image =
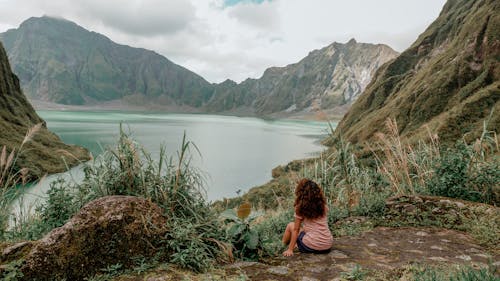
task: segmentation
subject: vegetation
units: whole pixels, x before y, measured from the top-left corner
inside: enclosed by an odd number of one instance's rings
[[[457,281],[497,281],[500,279],[497,275],[497,268],[491,265],[490,264],[489,268],[475,269],[471,267],[462,266],[458,268],[446,269],[439,268],[425,267],[416,268],[413,276],[415,281],[438,281],[442,280]]]
[[[142,197],[150,200],[160,206],[168,220],[169,231],[155,260],[141,260],[142,268],[147,268],[149,264],[161,261],[170,263],[196,271],[204,271],[213,266],[215,262],[227,260],[230,254],[220,222],[216,214],[204,200],[203,179],[198,171],[190,165],[190,153],[196,147],[184,137],[176,159],[167,156],[165,149],[161,149],[160,159],[156,161],[126,134],[122,130],[116,148],[107,150],[92,162],[84,166],[85,177],[81,183],[70,182],[60,179],[52,183],[46,200],[31,216],[15,220],[15,225],[8,229],[4,223],[2,241],[37,240],[54,228],[62,225],[87,203],[101,197],[111,195],[129,195]],[[102,273],[109,276],[112,272],[129,270],[118,266]]]
[[[185,138],[176,158],[166,156],[165,150],[161,149],[161,156],[157,162],[122,130],[116,147],[106,151],[92,162],[84,166],[85,177],[81,184],[62,180],[55,181],[47,194],[47,201],[37,208],[33,216],[26,218],[18,218],[12,228],[6,229],[7,214],[3,217],[2,240],[7,241],[30,240],[38,239],[54,228],[62,225],[84,205],[92,200],[109,195],[130,195],[144,197],[161,206],[169,220],[168,227],[170,231],[156,257],[139,260],[134,268],[125,268],[121,265],[104,269],[94,280],[105,280],[121,273],[147,270],[160,263],[167,262],[195,271],[204,271],[210,268],[218,261],[228,260],[234,257],[255,260],[280,254],[283,248],[280,229],[285,229],[287,223],[293,219],[293,186],[284,187],[289,192],[282,198],[266,199],[266,203],[273,202],[274,211],[252,213],[250,204],[242,204],[238,210],[229,209],[218,215],[203,199],[203,179],[198,171],[190,166],[190,153],[197,148]],[[413,225],[438,225],[468,231],[485,245],[494,246],[499,242],[497,236],[489,230],[498,228],[498,218],[481,215],[482,204],[459,216],[461,224],[449,223],[444,219],[429,217],[425,220],[416,220],[406,217],[396,221],[389,219],[386,204],[387,197],[397,194],[408,195],[417,194],[444,195],[498,205],[498,183],[500,179],[497,168],[499,163],[496,134],[484,130],[482,138],[470,145],[460,140],[454,148],[444,148],[439,146],[437,138],[432,136],[427,144],[422,143],[417,146],[403,145],[397,135],[397,124],[393,121],[387,121],[387,135],[380,135],[379,146],[373,148],[375,162],[371,163],[357,159],[352,146],[340,138],[335,141],[331,151],[326,152],[313,162],[289,170],[294,178],[309,177],[322,185],[329,204],[329,222],[333,233],[337,236],[357,234],[378,225],[406,224]],[[15,156],[4,152],[0,158],[4,172],[7,163],[13,163]],[[9,177],[11,185],[4,185],[4,191],[12,187],[12,183],[22,180],[21,173]],[[349,216],[362,216],[370,218],[359,223],[349,222]],[[354,270],[347,278],[357,278],[365,274],[365,270]],[[461,181],[448,185],[448,180],[457,178]],[[14,266],[7,274],[18,272],[18,266]],[[3,196],[4,203],[8,197]],[[222,224],[221,217],[226,223]]]
[[[240,205],[236,213],[233,209],[229,209],[221,213],[220,216],[226,223],[231,225],[227,229],[227,237],[235,249],[235,255],[240,258],[258,259],[259,234],[256,230],[251,228],[250,224],[260,215],[258,212],[251,212],[251,206],[249,203],[245,203]]]
[[[407,214],[403,217],[395,217],[390,221],[386,203],[388,198],[395,195],[443,196],[484,203],[496,206],[500,203],[500,173],[498,168],[500,164],[498,141],[495,133],[485,130],[477,141],[470,144],[461,139],[453,148],[440,145],[438,137],[430,133],[428,141],[414,145],[404,144],[398,134],[398,128],[395,120],[387,120],[386,125],[387,132],[378,134],[379,141],[376,146],[372,147],[373,161],[356,158],[356,148],[341,138],[334,139],[331,150],[322,154],[319,158],[296,169],[290,169],[272,182],[268,186],[260,187],[241,197],[223,202],[224,206],[231,207],[244,200],[269,211],[253,227],[259,233],[262,249],[260,256],[274,256],[284,249],[280,243],[281,233],[277,233],[275,229],[285,229],[287,223],[293,220],[293,191],[295,184],[293,179],[310,178],[319,183],[323,188],[329,204],[329,222],[332,232],[337,235],[355,235],[379,225],[408,225],[419,226],[434,225],[467,231],[486,246],[494,247],[500,242],[496,234],[490,230],[499,228],[500,222],[496,213],[486,215],[484,205],[469,206],[467,211],[457,209],[458,214],[451,218],[450,210],[444,209],[442,215],[422,212],[417,213],[418,217],[411,217]],[[351,216],[362,216],[370,219],[352,223],[346,219]],[[259,198],[256,194],[268,194]],[[220,208],[222,201],[215,205]],[[263,243],[272,241],[276,243]]]
[[[42,177],[47,173],[53,173],[65,171],[68,166],[72,166],[89,159],[89,154],[87,150],[83,148],[64,144],[57,136],[49,131],[44,122],[37,114],[22,92],[17,76],[12,73],[6,53],[0,41],[0,143],[0,148],[6,150],[7,154],[14,153],[16,156],[16,161],[8,168],[13,172],[12,175],[23,170],[26,180],[34,180]],[[33,142],[26,142],[24,133],[36,125],[36,134],[32,134]],[[16,152],[13,150],[22,146],[23,149]]]
[[[341,135],[348,141],[363,146],[376,140],[376,133],[387,118],[395,118],[400,126],[399,135],[403,136],[402,141],[416,144],[426,136],[429,129],[437,133],[443,144],[452,145],[465,134],[465,140],[469,142],[481,136],[483,121],[490,119],[487,130],[498,130],[500,126],[500,97],[499,93],[500,77],[500,64],[498,58],[498,50],[500,17],[498,16],[500,8],[499,2],[494,0],[476,1],[458,0],[447,2],[440,15],[414,43],[397,58],[380,67],[369,85],[340,123],[336,133],[337,137]],[[497,112],[492,117],[489,112]]]

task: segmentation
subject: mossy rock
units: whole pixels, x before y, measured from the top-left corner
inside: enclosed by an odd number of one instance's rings
[[[109,196],[98,199],[87,204],[68,222],[63,226],[52,231],[43,238],[35,242],[31,250],[24,258],[25,262],[21,268],[25,280],[55,280],[59,279],[74,280],[82,280],[112,265],[119,264],[128,269],[134,265],[133,259],[140,257],[150,257],[156,254],[162,240],[167,232],[166,226],[167,218],[163,216],[161,208],[149,201],[141,198],[129,196]]]

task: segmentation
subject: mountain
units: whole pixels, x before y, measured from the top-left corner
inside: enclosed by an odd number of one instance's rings
[[[82,148],[65,144],[54,134],[49,131],[46,126],[44,121],[38,116],[22,92],[20,86],[18,77],[12,73],[7,56],[2,44],[0,42],[0,149],[6,146],[8,151],[19,148],[25,136],[26,132],[36,124],[42,124],[40,130],[34,135],[33,139],[25,144],[14,166],[14,171],[18,171],[22,168],[28,168],[30,177],[40,177],[46,173],[51,173],[60,172],[66,170],[66,164],[70,166],[77,164],[81,160],[88,160],[89,156],[88,152]]]
[[[362,44],[352,40],[345,44],[335,43],[320,50],[315,50],[299,62],[285,67],[268,68],[260,79],[248,79],[239,84],[229,80],[219,84],[211,84],[196,74],[151,51],[117,44],[104,36],[87,30],[70,21],[48,17],[29,18],[18,27],[0,34],[0,40],[4,42],[14,70],[18,74],[25,92],[31,100],[76,105],[95,105],[103,102],[119,100],[129,105],[150,106],[169,106],[179,111],[188,110],[217,113],[224,112],[242,112],[249,115],[267,115],[279,112],[295,112],[334,108],[350,104],[366,86],[377,68],[385,62],[395,57],[397,53],[385,45]]]
[[[207,105],[208,110],[216,112],[232,110],[239,107],[250,107],[259,115],[284,111],[288,112],[324,110],[348,104],[354,101],[367,85],[377,68],[387,61],[397,56],[397,52],[385,45],[358,43],[352,38],[347,44],[334,43],[320,50],[313,51],[299,62],[283,67],[273,67],[266,70],[260,79],[248,79],[239,84],[229,80],[216,86],[215,93]]]
[[[134,103],[150,102],[154,104],[200,106],[211,96],[213,86],[201,77],[154,52],[117,44],[101,34],[88,31],[72,22],[44,16],[39,18],[31,18],[25,21],[16,29],[12,29],[0,34],[0,38],[8,52],[14,71],[19,77],[24,90],[30,99],[76,105],[89,104],[125,98]]]
[[[337,135],[341,134],[349,141],[360,144],[374,139],[374,133],[383,129],[386,118],[395,118],[398,124],[400,135],[409,142],[415,142],[427,135],[427,128],[438,134],[442,142],[453,142],[465,135],[469,141],[477,137],[483,131],[483,122],[488,121],[488,130],[500,131],[500,70],[499,66],[500,52],[500,0],[448,0],[439,16],[413,44],[398,57],[382,66],[377,72],[374,78],[340,123],[336,130]]]

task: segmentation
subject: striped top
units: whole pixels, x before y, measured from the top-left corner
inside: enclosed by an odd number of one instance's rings
[[[328,224],[327,215],[314,219],[308,219],[296,214],[295,215],[296,218],[302,221],[303,226],[303,230],[305,234],[302,239],[303,244],[308,247],[315,250],[327,250],[331,248],[333,243],[333,237],[329,229]]]

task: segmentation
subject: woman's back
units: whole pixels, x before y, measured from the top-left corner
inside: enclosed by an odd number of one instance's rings
[[[329,229],[327,215],[325,214],[324,216],[313,219],[304,218],[296,215],[296,217],[303,221],[303,230],[305,233],[301,241],[308,247],[312,249],[321,250],[331,249],[333,242],[333,237]]]

